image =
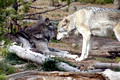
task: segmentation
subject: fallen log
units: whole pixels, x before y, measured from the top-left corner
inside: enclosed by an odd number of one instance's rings
[[[108,80],[110,79],[106,79],[105,76],[101,75],[103,74],[95,73],[88,73],[74,72],[56,72],[58,71],[52,72],[47,72],[33,71],[26,71],[22,72],[16,73],[9,75],[8,74],[8,79],[6,80]]]
[[[39,64],[43,64],[44,61],[48,59],[50,59],[50,58],[43,55],[39,53],[33,52],[29,49],[25,49],[20,46],[15,45],[11,45],[13,46],[10,46],[8,50],[11,52],[15,53],[17,56],[23,59],[30,60],[31,61]],[[59,62],[57,63],[58,67],[59,68],[66,71],[73,72],[80,72],[80,70],[67,64],[68,63],[61,62]],[[52,60],[52,59],[51,58],[51,60]]]
[[[107,69],[103,72],[101,73],[110,80],[120,80],[120,72],[116,72],[109,69]]]
[[[93,65],[95,69],[109,69],[107,68],[111,69],[115,69],[120,68],[120,63],[96,63]]]

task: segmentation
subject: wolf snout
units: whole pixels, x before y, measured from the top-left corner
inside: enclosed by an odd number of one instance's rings
[[[62,37],[58,35],[57,36],[57,40],[60,41],[62,40]]]
[[[61,41],[63,39],[58,39],[56,40]]]

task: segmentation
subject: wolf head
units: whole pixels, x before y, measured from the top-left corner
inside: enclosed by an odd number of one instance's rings
[[[35,38],[38,40],[42,38],[44,38],[48,40],[48,41],[52,38],[56,38],[56,33],[55,33],[53,24],[50,22],[49,18],[45,18],[47,19],[41,21],[37,23],[35,24],[37,25],[32,26],[34,27],[30,29],[32,29],[32,34],[34,37]]]
[[[57,36],[57,40],[60,40],[64,37],[68,37],[68,34],[70,30],[69,27],[70,29],[70,21],[66,16],[58,25]]]
[[[47,41],[48,42],[52,37],[56,37],[56,35],[54,31],[54,27],[48,18],[44,19],[46,20],[39,21],[34,25],[31,27],[23,28],[25,29],[18,32],[15,34],[23,44],[24,45],[30,46],[31,47],[35,47],[36,46],[36,42],[43,41]]]

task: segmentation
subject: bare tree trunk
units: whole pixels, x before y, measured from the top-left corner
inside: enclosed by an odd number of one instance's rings
[[[119,9],[120,9],[120,0],[114,0],[114,8]]]

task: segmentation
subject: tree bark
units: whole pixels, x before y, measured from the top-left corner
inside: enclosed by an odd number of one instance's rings
[[[120,0],[114,0],[114,8],[119,9],[120,9]]]

